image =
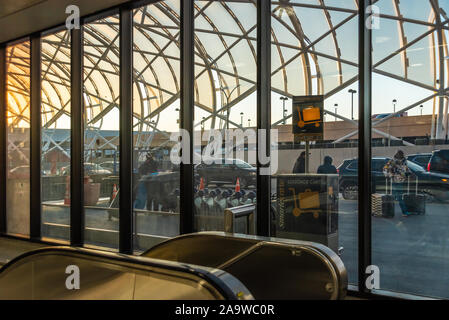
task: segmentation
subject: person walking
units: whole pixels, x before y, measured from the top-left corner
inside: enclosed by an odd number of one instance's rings
[[[293,168],[292,173],[296,174],[301,173],[305,173],[305,153],[303,150],[299,156],[296,161]]]
[[[318,167],[317,173],[320,174],[337,174],[337,170],[335,166],[333,164],[332,166],[333,159],[329,156],[325,156],[323,160],[323,164]]]
[[[411,173],[411,172],[407,165],[407,161],[402,150],[400,150],[394,155],[393,159],[389,160],[382,170],[386,178],[391,178],[393,187],[393,196],[399,203],[403,216],[406,217],[410,215],[403,199],[404,188],[404,184],[407,180]]]
[[[140,166],[138,170],[139,178],[137,189],[136,199],[134,203],[134,209],[144,209],[147,202],[147,198],[148,194],[147,190],[146,181],[142,181],[142,177],[157,171],[157,164],[150,152],[148,152],[146,156],[145,162]],[[148,205],[152,205],[149,202]]]

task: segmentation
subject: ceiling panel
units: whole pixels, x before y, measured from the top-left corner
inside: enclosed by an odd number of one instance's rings
[[[36,0],[0,0],[0,43],[26,36],[32,33],[54,27],[65,23],[67,16],[65,10],[68,5],[79,5],[81,17],[127,2],[134,2],[129,0]]]

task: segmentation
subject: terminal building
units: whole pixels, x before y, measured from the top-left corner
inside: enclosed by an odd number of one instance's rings
[[[449,2],[442,0],[401,1],[385,0],[77,0],[3,0],[0,4],[0,266],[0,299],[164,299],[168,300],[225,299],[235,300],[324,299],[449,299],[449,151],[449,50]],[[269,272],[270,276],[262,286],[259,279]]]

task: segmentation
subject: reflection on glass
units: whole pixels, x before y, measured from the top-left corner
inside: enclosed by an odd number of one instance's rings
[[[195,1],[195,72],[194,157],[198,158],[195,167],[195,213],[194,230],[225,231],[224,209],[256,203],[256,138],[255,131],[257,107],[256,94],[257,70],[256,62],[257,42],[257,9],[255,1]],[[245,221],[237,221],[234,232],[246,232]]]
[[[12,234],[29,235],[30,223],[30,108],[30,41],[7,47],[6,57],[7,65],[7,111],[6,115],[7,119],[7,157],[6,161],[7,171],[6,198],[7,222],[7,233]]]
[[[358,34],[358,12],[355,2],[340,0],[326,1],[327,9],[311,5],[313,1],[296,0],[286,3],[272,1],[271,24],[272,29],[271,102],[272,129],[277,131],[277,142],[272,134],[272,153],[277,150],[277,172],[271,176],[273,215],[272,236],[318,242],[324,244],[339,254],[346,266],[350,283],[357,283],[357,170],[343,171],[344,164],[357,158],[357,140],[355,136],[345,137],[350,132],[358,132],[357,114]]]
[[[179,45],[179,1],[168,0],[134,10],[134,37],[133,130],[134,142],[133,151],[133,201],[135,225],[134,245],[135,251],[143,251],[165,238],[179,235],[179,166],[174,165],[170,160],[170,151],[174,144],[170,140],[171,133],[179,131],[180,54]]]
[[[85,243],[114,248],[118,248],[118,219],[120,190],[119,181],[119,45],[119,20],[117,15],[86,24],[84,31],[84,106],[85,110],[84,125],[84,178],[85,234]],[[70,174],[70,167],[68,167],[65,174]]]
[[[448,75],[447,18],[440,13],[448,10],[447,2],[417,1],[388,3],[379,1],[379,5],[385,16],[380,19],[380,28],[373,31],[373,66],[372,125],[373,129],[372,142],[372,209],[373,262],[380,270],[380,289],[436,297],[448,298],[449,277],[446,272],[449,265],[449,237],[447,232],[449,189],[448,101],[447,95]],[[404,19],[412,19],[405,24]],[[441,37],[437,36],[441,29]]]
[[[41,151],[42,157],[41,166],[42,236],[65,240],[69,240],[70,224],[70,177],[66,173],[70,163],[70,62],[70,32],[62,31],[42,38],[41,79],[41,112],[42,118]]]

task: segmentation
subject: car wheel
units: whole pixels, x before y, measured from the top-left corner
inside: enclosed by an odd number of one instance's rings
[[[358,196],[358,186],[354,184],[348,184],[344,187],[342,195],[344,199],[347,200],[357,200]]]
[[[434,194],[433,190],[429,189],[422,189],[418,192],[425,195],[426,202],[438,202],[442,201]]]

